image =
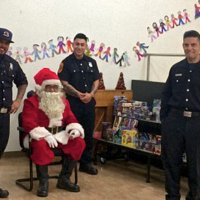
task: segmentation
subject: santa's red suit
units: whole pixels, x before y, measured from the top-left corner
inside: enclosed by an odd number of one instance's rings
[[[49,131],[44,127],[49,127],[50,121],[46,114],[39,108],[39,98],[36,94],[24,101],[24,105],[22,115],[22,125],[26,133],[31,135],[31,145],[32,153],[31,158],[34,163],[38,165],[47,165],[52,162],[54,158],[54,154],[52,150],[49,146],[44,137],[48,135]],[[85,143],[83,137],[77,137],[73,139],[69,139],[67,134],[67,130],[71,129],[75,129],[84,134],[84,132],[81,126],[78,122],[71,110],[68,100],[63,99],[65,105],[65,109],[63,113],[63,117],[61,121],[63,127],[66,127],[66,129],[54,135],[59,142],[57,148],[61,149],[66,154],[73,160],[79,160],[85,147]]]

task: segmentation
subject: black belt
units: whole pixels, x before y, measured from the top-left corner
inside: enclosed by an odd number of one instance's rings
[[[0,108],[0,114],[5,114],[9,113],[10,109],[11,108],[1,107]]]
[[[55,134],[65,129],[64,128],[63,126],[57,126],[55,127],[47,127],[46,129],[53,134]]]
[[[200,112],[193,111],[189,111],[173,108],[172,109],[171,107],[170,112],[177,115],[181,115],[181,116],[189,118],[196,117],[200,117]]]

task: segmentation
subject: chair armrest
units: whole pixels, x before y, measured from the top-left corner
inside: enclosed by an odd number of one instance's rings
[[[17,128],[18,131],[23,132],[24,132],[24,128],[19,126]]]

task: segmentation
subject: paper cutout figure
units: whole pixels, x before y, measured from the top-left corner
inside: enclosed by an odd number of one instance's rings
[[[139,40],[136,44],[139,48],[140,52],[142,51],[146,54],[147,53],[146,49],[150,46],[146,46],[145,43],[140,43]]]
[[[161,28],[160,33],[163,33],[167,31],[165,24],[162,19],[159,20],[160,26],[160,30]]]
[[[156,38],[156,36],[155,36],[153,31],[152,31],[150,27],[147,27],[148,37],[150,37],[152,43]]]
[[[23,51],[24,57],[25,58],[24,63],[33,62],[32,58],[31,57],[31,53],[29,52],[27,47],[24,47]]]
[[[189,18],[189,14],[188,14],[186,9],[184,9],[183,12],[184,19],[185,23],[191,22]]]
[[[179,25],[184,25],[185,24],[183,20],[184,17],[183,16],[181,13],[181,11],[179,11],[178,14],[178,18],[179,22],[178,25],[181,26]]]
[[[117,64],[117,59],[119,56],[117,52],[119,50],[116,48],[113,49],[112,60],[114,64]]]
[[[199,18],[200,16],[200,0],[198,0],[198,3],[194,4],[195,8],[195,19]]]
[[[38,55],[42,52],[40,51],[39,51],[38,47],[40,46],[38,44],[34,44],[33,46],[33,50],[32,54],[34,58],[34,63],[37,59],[40,60],[41,60],[40,55]]]
[[[129,59],[129,57],[127,52],[126,50],[123,54],[124,67],[129,66],[130,66]]]
[[[107,48],[105,52],[104,50],[104,54],[105,54],[103,58],[101,59],[104,60],[107,62],[108,62],[108,58],[111,57],[110,49],[112,48],[108,47]]]
[[[135,47],[134,45],[133,50],[137,56],[138,57],[138,61],[139,61],[142,59],[140,58],[145,56],[141,53],[140,52],[136,46]]]
[[[55,53],[56,55],[60,54],[56,51],[56,45],[53,44],[53,39],[52,39],[48,41],[49,47],[50,52],[51,50],[51,57],[54,57]]]
[[[15,53],[16,57],[15,55],[15,60],[21,64],[22,64],[21,58],[23,58],[22,54],[21,53],[21,48],[19,47],[18,46]]]
[[[166,14],[164,18],[167,31],[171,28],[173,28],[173,25],[172,27],[171,22],[168,16]]]
[[[175,14],[171,14],[171,15],[172,28],[174,28],[176,26],[178,26],[177,21],[178,19],[173,15]]]
[[[158,26],[156,22],[153,22],[152,26],[154,29],[157,35],[157,39],[158,38],[161,32],[160,31]]]
[[[48,55],[48,51],[47,46],[45,42],[42,42],[41,45],[42,59],[45,59],[45,57],[49,58],[51,56]]]
[[[66,37],[66,49],[67,53],[69,53],[73,52],[72,42],[69,37]]]
[[[58,54],[65,53],[66,53],[64,49],[65,44],[64,44],[63,40],[64,42],[64,37],[63,36],[59,36],[57,37],[58,45],[57,43],[58,50]]]
[[[89,49],[92,54],[94,54],[95,48],[95,41],[93,40],[92,39]]]
[[[97,56],[101,59],[103,57],[101,57],[103,50],[103,49],[105,45],[104,43],[101,43],[98,49],[98,52],[94,55]]]

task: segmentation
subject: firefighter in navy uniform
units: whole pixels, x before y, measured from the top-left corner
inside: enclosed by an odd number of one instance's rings
[[[162,156],[163,166],[165,170],[165,174],[166,180],[165,184],[166,192],[166,200],[181,200],[180,187],[181,169],[184,151],[187,158],[188,178],[189,192],[187,193],[186,200],[200,200],[200,126],[200,34],[196,31],[192,30],[184,33],[183,40],[183,47],[186,58],[172,66],[163,91],[160,116],[162,124]]]
[[[74,50],[73,54],[70,55],[61,62],[60,67],[58,71],[58,75],[62,83],[68,99],[70,103],[71,108],[73,112],[76,116],[79,122],[83,127],[85,132],[85,136],[86,148],[83,153],[81,158],[80,163],[79,171],[81,171],[95,176],[98,172],[96,168],[92,164],[93,135],[95,118],[95,107],[96,101],[95,103],[94,95],[98,88],[99,82],[99,71],[95,60],[85,55],[85,51],[87,47],[87,42],[88,38],[82,33],[78,33],[74,38],[73,46]]]
[[[8,30],[4,28],[0,28],[0,157],[1,157],[6,147],[8,140],[9,136],[10,122],[10,113],[15,113],[18,109],[21,103],[21,101],[24,95],[27,85],[27,81],[26,77],[24,73],[17,62],[12,58],[5,54],[8,50],[10,43],[13,43],[12,38],[12,33]],[[7,190],[4,190],[0,188],[0,198],[6,198],[9,194]],[[12,98],[13,98],[12,93],[13,81],[17,88],[17,94],[15,99],[13,101]]]

